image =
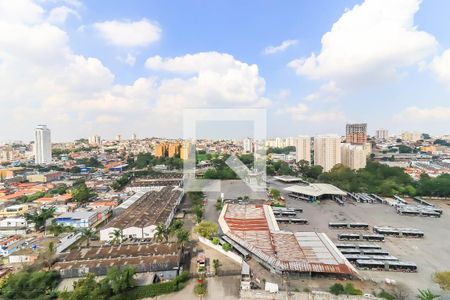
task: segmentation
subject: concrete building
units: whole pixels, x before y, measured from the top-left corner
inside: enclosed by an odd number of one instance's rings
[[[322,166],[324,172],[326,172],[330,170],[337,164],[341,163],[341,150],[340,146],[341,142],[341,137],[334,135],[323,135],[314,137],[314,165]]]
[[[376,135],[375,135],[377,139],[381,140],[385,140],[389,139],[389,131],[386,129],[378,129],[380,130],[376,130]]]
[[[99,146],[101,143],[101,137],[97,135],[96,135],[89,137],[88,142],[89,140],[89,144],[95,146]]]
[[[25,218],[21,217],[22,218],[7,218],[0,220],[0,235],[6,236],[13,235],[25,235],[28,227],[28,224]]]
[[[421,134],[418,132],[404,132],[401,134],[401,138],[403,141],[414,142],[415,142],[421,139]]]
[[[293,142],[296,149],[296,160],[297,162],[303,160],[307,161],[311,164],[311,138],[308,136],[298,136],[300,137],[295,137]]]
[[[52,159],[51,138],[51,132],[49,128],[45,125],[39,125],[35,130],[35,142],[34,146],[35,162],[37,164],[47,164],[51,163]]]
[[[358,124],[347,124],[346,127],[346,142],[352,144],[363,144],[367,142],[367,124],[365,123],[360,123]]]
[[[366,151],[363,145],[354,145],[347,143],[343,143],[345,144],[341,144],[341,163],[346,166],[354,170],[357,170],[365,167],[366,165],[367,156]]]

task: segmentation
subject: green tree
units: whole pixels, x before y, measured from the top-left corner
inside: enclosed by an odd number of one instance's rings
[[[55,208],[53,207],[51,208],[44,208],[37,212],[31,213],[33,214],[27,213],[25,214],[25,218],[29,221],[33,223],[34,223],[36,231],[37,230],[39,230],[45,226],[46,220],[52,218],[55,212]]]
[[[213,236],[217,234],[218,230],[218,226],[216,223],[209,221],[201,221],[195,228],[195,232],[199,234],[201,236],[205,238],[209,239]]]
[[[219,260],[220,259],[213,259],[213,263],[214,273],[215,275],[219,275],[218,274],[221,264]]]
[[[162,223],[161,223],[157,225],[154,236],[156,241],[161,242],[165,241],[166,242],[168,241],[169,233],[169,229]]]
[[[182,228],[178,230],[176,234],[177,239],[177,243],[182,250],[185,246],[186,246],[189,241],[189,232],[186,230]]]
[[[96,195],[91,189],[87,187],[85,183],[84,182],[72,188],[72,193],[73,201],[83,203],[87,202],[90,198],[95,197]]]
[[[74,230],[75,229],[71,226],[67,226],[62,224],[52,224],[45,229],[54,235],[54,236],[58,236],[63,233],[69,232],[73,232]]]
[[[127,266],[119,270],[117,267],[110,268],[107,273],[106,278],[112,290],[113,294],[117,295],[122,293],[134,287],[135,285],[135,281],[134,277],[137,271],[131,267]]]
[[[281,192],[279,190],[275,189],[273,189],[273,188],[269,190],[269,193],[274,200],[276,200],[280,198],[281,194]]]
[[[336,283],[332,285],[329,290],[331,294],[337,295],[344,294],[344,292],[345,290],[343,285],[339,283]]]
[[[56,288],[60,281],[60,277],[58,272],[52,271],[47,272],[41,271],[34,272],[28,271],[20,271],[11,274],[5,281],[0,291],[0,299],[40,299],[44,300],[51,299],[56,299],[58,295]]]
[[[123,239],[123,232],[121,230],[117,229],[115,229],[112,233],[113,237],[112,241],[111,241],[113,245],[117,245],[121,243]]]
[[[86,247],[89,247],[90,245],[90,239],[94,237],[95,236],[95,232],[91,229],[90,228],[86,228],[81,231],[82,235],[82,239],[83,237],[86,241]]]

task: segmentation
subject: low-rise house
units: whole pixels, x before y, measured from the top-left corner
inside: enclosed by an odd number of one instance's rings
[[[0,235],[6,236],[13,235],[25,235],[27,231],[28,227],[28,224],[25,218],[8,218],[0,220]]]
[[[0,211],[0,217],[16,217],[21,216],[28,212],[29,208],[29,206],[25,204],[18,204],[16,205],[12,205],[7,207],[2,210],[4,211]]]

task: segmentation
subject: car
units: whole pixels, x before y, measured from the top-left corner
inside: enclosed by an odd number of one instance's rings
[[[377,297],[373,296],[375,295],[369,294],[364,294],[363,297],[369,299],[377,299]]]

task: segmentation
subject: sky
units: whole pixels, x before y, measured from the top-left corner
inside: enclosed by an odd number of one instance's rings
[[[449,29],[450,0],[402,0],[234,1],[175,0],[171,1],[121,0],[81,1],[77,0],[0,0],[0,142],[15,140],[32,141],[34,128],[40,124],[47,124],[52,131],[52,141],[68,141],[96,134],[109,139],[119,134],[126,138],[136,133],[138,137],[182,137],[183,109],[196,108],[257,108],[266,110],[268,137],[325,134],[343,134],[347,122],[367,122],[370,135],[380,128],[388,128],[393,135],[405,131],[418,131],[437,135],[450,133],[450,33]],[[229,132],[239,132],[238,125],[211,126]]]

